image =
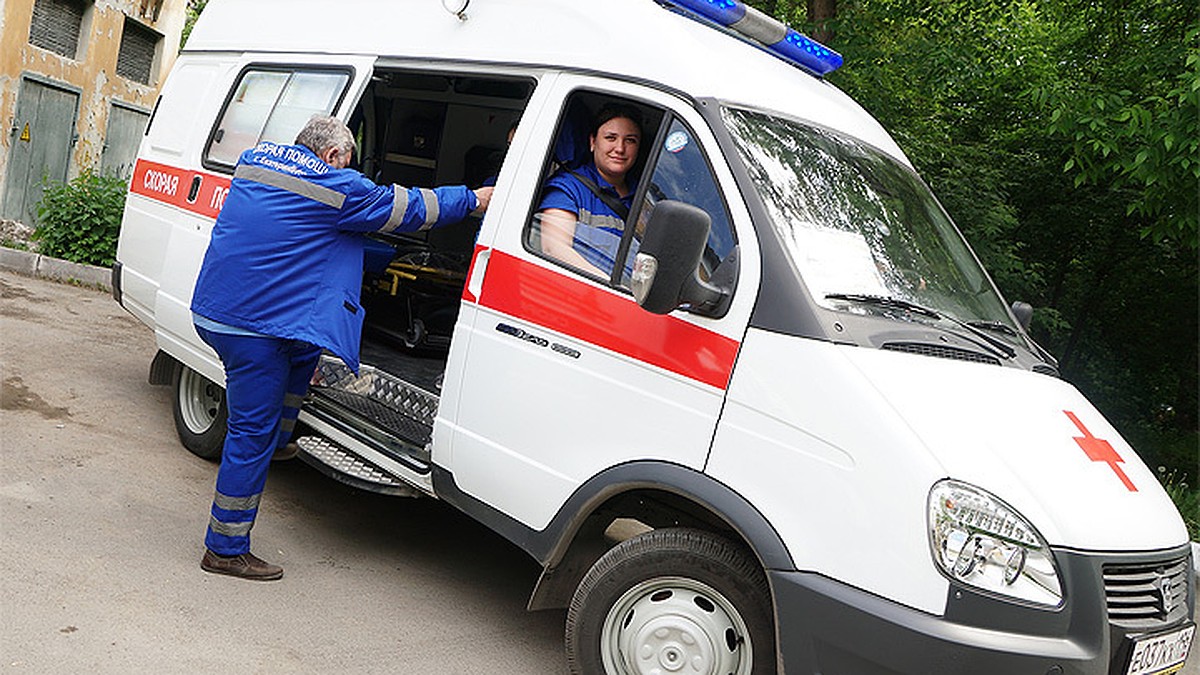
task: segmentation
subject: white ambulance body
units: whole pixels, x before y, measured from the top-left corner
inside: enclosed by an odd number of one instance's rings
[[[331,476],[367,490],[442,499],[497,530],[545,566],[530,608],[568,607],[567,660],[578,673],[1150,673],[1182,663],[1192,639],[1194,582],[1186,529],[1155,477],[1118,433],[1075,388],[1057,378],[1053,360],[1033,343],[891,138],[864,110],[826,81],[733,31],[784,38],[780,27],[734,2],[476,0],[456,15],[455,1],[211,0],[167,82],[140,150],[120,240],[113,290],[124,307],[155,330],[158,346],[150,380],[175,386],[175,419],[187,448],[215,459],[224,431],[221,364],[194,333],[189,308],[195,277],[239,153],[260,140],[289,143],[311,113],[329,112],[347,121],[359,136],[359,169],[378,181],[418,186],[495,180],[496,193],[483,220],[427,234],[373,238],[364,263],[366,328],[359,376],[327,357],[303,413],[302,457]],[[538,207],[545,178],[586,151],[587,117],[614,100],[643,112],[640,177],[623,249],[630,261],[606,280],[583,273],[541,252]],[[816,58],[835,59],[816,45],[792,40]],[[672,243],[685,239],[700,253],[682,255]]]

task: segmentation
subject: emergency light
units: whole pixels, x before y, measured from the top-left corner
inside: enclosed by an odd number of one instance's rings
[[[818,76],[823,76],[839,68],[844,63],[841,55],[739,0],[666,0],[672,5],[700,18],[718,25],[760,44],[770,53]]]

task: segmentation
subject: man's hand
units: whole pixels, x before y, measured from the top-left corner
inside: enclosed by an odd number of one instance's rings
[[[474,190],[478,203],[477,208],[470,214],[476,216],[481,215],[486,211],[491,199],[494,188],[489,186]]]

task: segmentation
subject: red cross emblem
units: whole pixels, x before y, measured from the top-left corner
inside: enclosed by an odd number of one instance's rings
[[[1107,463],[1129,491],[1134,492],[1138,491],[1132,482],[1119,465],[1124,461],[1108,441],[1095,437],[1084,425],[1073,412],[1063,411],[1083,435],[1082,437],[1073,437],[1076,442],[1092,461]]]

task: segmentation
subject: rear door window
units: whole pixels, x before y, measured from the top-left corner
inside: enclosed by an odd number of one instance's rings
[[[205,150],[204,163],[208,168],[232,169],[241,153],[261,141],[290,144],[313,114],[330,114],[344,95],[351,78],[350,69],[307,70],[251,67],[242,73],[223,109]]]

